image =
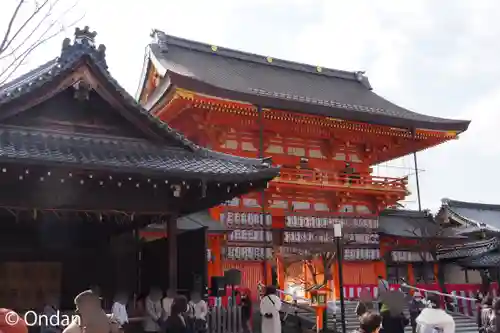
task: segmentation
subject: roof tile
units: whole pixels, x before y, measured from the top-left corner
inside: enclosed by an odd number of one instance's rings
[[[271,98],[273,105],[261,105],[261,106],[353,120],[364,121],[395,127],[420,128],[463,131],[467,129],[469,122],[429,116],[413,112],[388,101],[373,92],[367,78],[360,72],[350,72],[323,68],[318,72],[317,67],[281,60],[266,61],[266,57],[218,47],[215,53],[210,45],[170,36],[155,29],[154,34],[156,42],[150,45],[152,55],[166,70],[196,81],[206,84],[231,93],[240,93],[241,100],[253,103],[251,95]],[[297,109],[293,110],[288,109],[292,104],[282,104],[283,100],[299,103],[295,105]]]

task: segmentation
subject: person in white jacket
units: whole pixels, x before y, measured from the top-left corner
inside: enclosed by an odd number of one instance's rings
[[[162,301],[162,306],[164,313],[164,320],[166,321],[170,315],[171,313],[171,308],[174,300],[176,296],[176,291],[173,289],[168,289],[167,292],[166,296]]]
[[[280,318],[281,302],[280,298],[276,294],[276,288],[273,286],[267,286],[265,293],[261,300],[260,305],[260,312],[262,316],[262,326],[261,333],[281,333],[281,322]]]
[[[191,299],[188,305],[188,314],[192,322],[195,333],[203,332],[207,330],[207,324],[208,306],[206,302],[201,298],[201,294],[198,292],[191,292]]]
[[[417,329],[416,328],[417,333],[455,333],[455,323],[453,317],[441,308],[442,303],[439,295],[431,295],[427,297],[428,307],[423,309],[420,314],[416,319]]]

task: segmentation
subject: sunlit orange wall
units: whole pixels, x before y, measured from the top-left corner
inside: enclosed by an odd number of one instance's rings
[[[343,263],[343,283],[347,285],[348,284],[377,284],[377,267],[376,262],[355,262],[351,263],[347,262],[348,263]]]

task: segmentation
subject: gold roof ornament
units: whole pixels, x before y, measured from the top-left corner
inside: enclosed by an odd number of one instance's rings
[[[218,47],[214,45],[212,45],[211,48],[212,51],[215,52],[218,50]]]
[[[273,62],[273,58],[271,57],[267,57],[266,59],[268,63],[272,63]]]

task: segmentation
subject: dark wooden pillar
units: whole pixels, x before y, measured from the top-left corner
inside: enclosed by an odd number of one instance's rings
[[[177,236],[178,232],[177,225],[177,215],[171,215],[166,222],[167,236],[168,249],[169,259],[169,268],[168,272],[169,282],[169,288],[172,289],[177,290],[178,285],[177,281],[178,273],[178,256]]]

